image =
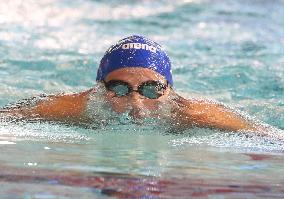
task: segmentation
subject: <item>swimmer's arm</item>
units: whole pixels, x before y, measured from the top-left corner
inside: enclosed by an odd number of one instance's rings
[[[4,109],[0,109],[0,113],[1,117],[20,119],[37,119],[57,121],[75,121],[82,120],[82,112],[83,112],[87,102],[88,94],[91,90],[76,94],[57,95],[47,96],[42,98],[38,100],[33,104],[24,103],[14,107],[13,106],[9,107],[9,106]]]
[[[191,115],[190,115],[197,124],[202,127],[216,128],[224,130],[235,131],[252,131],[256,132],[256,131],[260,130],[260,126],[259,126],[255,124],[251,121],[249,121],[239,114],[236,113],[220,104],[216,104],[212,103],[212,104],[204,102],[204,103],[194,105],[194,111],[192,111]]]
[[[261,134],[265,132],[265,128],[264,127],[253,122],[248,120],[239,114],[229,109],[222,105],[213,103],[212,102],[196,100],[192,101],[186,100],[182,98],[178,98],[180,99],[180,103],[182,107],[178,109],[183,111],[177,111],[177,114],[179,114],[179,121],[185,126],[194,126],[208,128],[214,128],[223,130],[236,131],[247,131],[261,133]]]

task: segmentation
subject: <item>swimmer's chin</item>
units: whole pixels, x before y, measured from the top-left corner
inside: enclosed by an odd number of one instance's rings
[[[162,119],[157,116],[150,114],[148,114],[143,112],[139,112],[135,114],[129,114],[129,118],[130,118],[132,124],[141,125],[147,124],[148,125],[156,122],[161,120]]]
[[[139,121],[143,120],[148,117],[149,117],[149,114],[148,114],[143,111],[141,111],[133,109],[134,110],[131,110],[128,114],[131,118],[131,119],[135,121]]]
[[[128,118],[128,122],[132,124],[140,125],[145,124],[145,119],[150,117],[145,113],[140,111],[134,110],[130,110],[132,111],[128,111],[121,114],[119,114],[125,118]]]

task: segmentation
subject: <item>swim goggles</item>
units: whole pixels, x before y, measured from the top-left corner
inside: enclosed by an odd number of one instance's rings
[[[105,86],[107,90],[112,91],[119,97],[125,96],[129,94],[134,91],[139,93],[141,95],[150,99],[156,99],[163,95],[166,88],[167,88],[168,84],[165,85],[158,81],[148,81],[144,82],[138,86],[137,90],[135,90],[126,82],[119,80],[113,80],[106,82],[104,81]]]

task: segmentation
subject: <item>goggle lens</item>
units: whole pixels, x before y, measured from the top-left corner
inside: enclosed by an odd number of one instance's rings
[[[144,83],[138,87],[138,92],[142,95],[148,98],[152,99],[156,99],[163,95],[163,91],[164,91],[166,87],[160,83],[155,81],[150,81],[152,82],[148,82]]]
[[[111,81],[106,83],[106,88],[111,91],[115,92],[116,96],[121,97],[126,95],[131,92],[130,91],[128,84],[123,82],[113,81]]]
[[[149,82],[145,82],[140,85],[139,86],[137,92],[141,95],[146,97],[150,99],[156,99],[163,95],[163,93],[167,86],[157,81],[147,81]],[[132,87],[126,82],[116,80],[112,80],[108,82],[105,82],[105,85],[108,91],[109,90],[115,92],[116,96],[120,97],[125,96],[134,91]]]

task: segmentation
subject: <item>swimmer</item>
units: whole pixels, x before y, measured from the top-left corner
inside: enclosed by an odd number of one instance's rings
[[[70,123],[89,123],[96,122],[100,123],[99,107],[89,105],[97,100],[97,103],[109,106],[112,112],[118,115],[128,113],[134,121],[142,118],[152,117],[167,121],[176,129],[182,130],[194,127],[219,129],[224,130],[240,132],[254,132],[260,134],[266,134],[267,130],[264,126],[253,122],[235,111],[221,104],[206,100],[186,99],[177,94],[173,88],[173,82],[170,59],[160,45],[153,41],[142,36],[133,35],[119,41],[108,49],[101,60],[97,73],[96,81],[99,86],[80,93],[43,96],[24,101],[14,106],[8,106],[0,110],[1,115],[6,117],[18,119],[40,119],[46,121],[58,121]]]

